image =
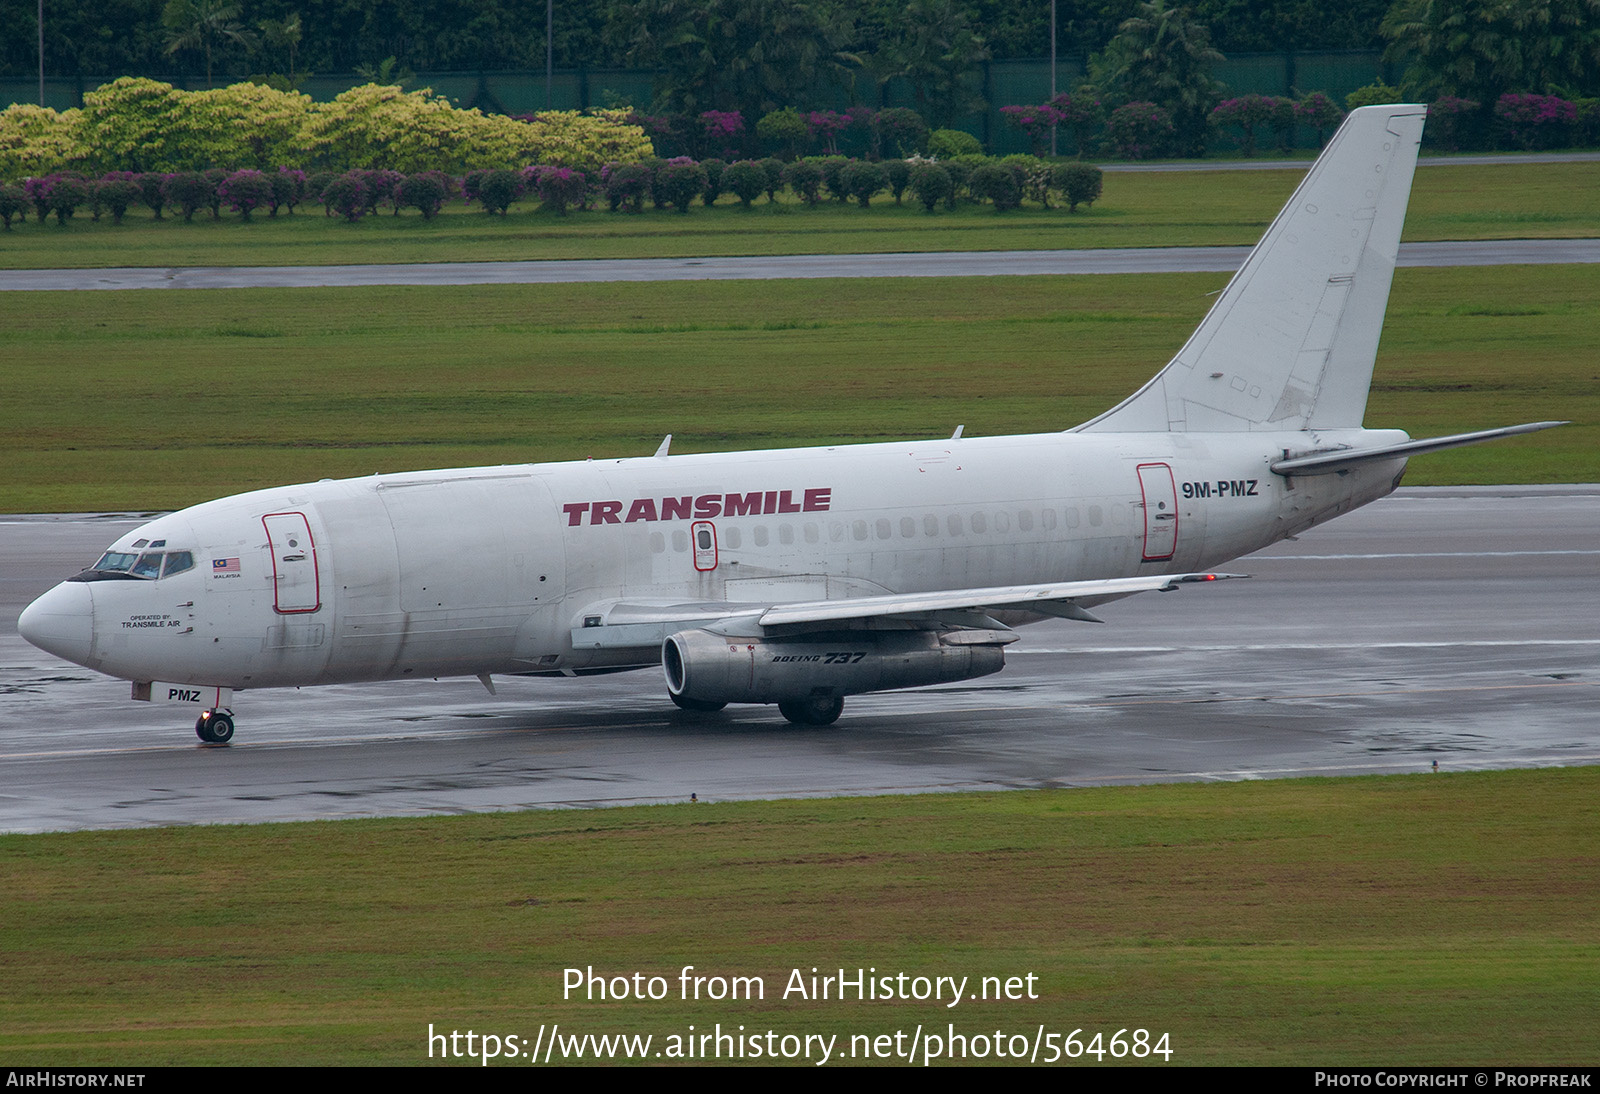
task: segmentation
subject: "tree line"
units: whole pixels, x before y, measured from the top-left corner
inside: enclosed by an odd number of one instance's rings
[[[50,77],[139,75],[179,82],[205,79],[209,57],[213,81],[226,83],[254,74],[373,72],[392,57],[395,71],[486,71],[543,69],[546,59],[546,5],[518,0],[120,0],[104,4],[45,3],[44,65]],[[554,0],[551,44],[555,66],[564,70],[650,67],[684,35],[698,37],[703,55],[771,48],[787,59],[815,52],[824,64],[840,63],[850,85],[864,94],[887,70],[933,64],[942,50],[1000,60],[1046,57],[1051,53],[1049,0],[605,0]],[[1189,7],[1224,52],[1366,49],[1378,47],[1389,0],[1198,0]],[[1058,0],[1056,47],[1061,55],[1082,58],[1104,49],[1122,22],[1134,14],[1139,0]],[[0,78],[23,80],[37,76],[37,0],[0,0]]]
[[[1160,0],[1059,0],[1067,33],[1088,51],[1085,77],[1070,91],[1073,106],[1090,104],[1142,133],[1136,142],[1148,154],[1201,154],[1227,91],[1211,74],[1225,46],[1245,33],[1324,47],[1333,26],[1351,43],[1373,33],[1388,42],[1388,58],[1405,73],[1394,97],[1453,101],[1469,140],[1506,128],[1500,112],[1508,95],[1555,97],[1576,104],[1574,118],[1540,125],[1540,138],[1580,122],[1584,102],[1600,95],[1600,0],[1397,0],[1380,13],[1374,0],[1197,0],[1191,7]],[[1010,49],[1035,51],[1039,41],[1025,28],[1049,3],[987,5],[989,0],[604,0],[587,6],[561,5],[568,33],[561,62],[601,60],[656,73],[653,102],[632,105],[657,138],[721,112],[754,122],[780,111],[851,104],[886,106],[889,86],[933,129],[951,128],[986,106],[981,66]],[[397,50],[356,67],[376,83],[404,83],[408,67],[534,67],[544,42],[536,5],[499,0],[453,0],[449,7],[418,0],[126,0],[126,7],[96,7],[58,17],[83,22],[80,48],[111,64],[136,60],[203,67],[207,85],[238,68],[277,66],[257,81],[289,91],[317,66]],[[17,67],[21,0],[0,0],[6,65]],[[106,21],[142,12],[119,39]]]

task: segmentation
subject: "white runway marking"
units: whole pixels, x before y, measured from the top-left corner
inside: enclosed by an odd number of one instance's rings
[[[1253,561],[1349,560],[1371,560],[1421,558],[1481,558],[1516,557],[1591,556],[1600,555],[1600,550],[1586,549],[1560,550],[1473,551],[1469,552],[1413,552],[1342,554],[1296,554],[1247,556]]]
[[[1600,638],[1592,639],[1507,639],[1448,641],[1370,642],[1300,642],[1233,644],[1190,644],[1167,646],[1131,646],[1032,647],[1020,642],[1006,651],[1007,658],[1025,653],[1054,655],[1081,654],[1275,652],[1339,650],[1394,650],[1568,646],[1585,647],[1600,645]]]

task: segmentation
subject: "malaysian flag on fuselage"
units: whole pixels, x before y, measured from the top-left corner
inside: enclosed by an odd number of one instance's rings
[[[241,573],[240,560],[237,556],[232,558],[219,558],[213,560],[213,574]]]

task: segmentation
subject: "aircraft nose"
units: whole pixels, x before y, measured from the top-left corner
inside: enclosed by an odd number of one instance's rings
[[[63,582],[42,595],[25,608],[18,620],[18,631],[22,637],[40,649],[75,663],[86,665],[90,658],[93,636],[93,601],[89,584],[82,582]]]

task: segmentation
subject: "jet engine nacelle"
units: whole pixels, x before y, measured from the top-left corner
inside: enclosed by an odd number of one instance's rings
[[[1005,664],[1001,645],[1015,636],[989,631],[929,631],[845,632],[792,639],[733,638],[702,630],[687,630],[668,636],[663,645],[663,664],[669,691],[674,697],[701,703],[783,703],[966,680],[1000,671]]]

